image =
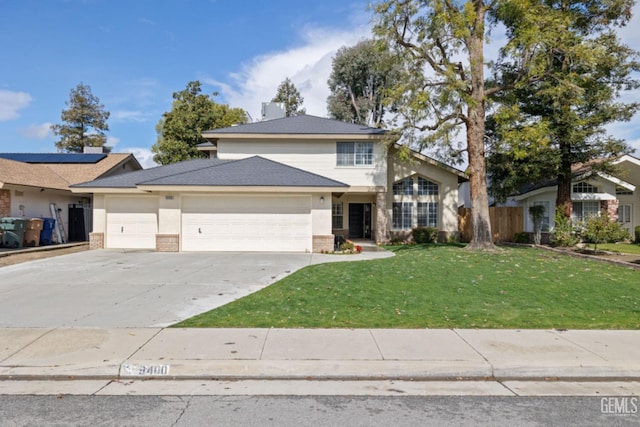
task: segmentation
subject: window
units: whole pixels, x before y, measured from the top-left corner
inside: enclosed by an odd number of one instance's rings
[[[338,142],[336,147],[337,159],[337,166],[350,166],[373,165],[373,143],[369,142]]]
[[[406,195],[413,195],[413,181],[414,183],[412,176],[404,179],[393,184],[393,196]]]
[[[393,209],[393,229],[409,229],[416,226],[421,227],[438,227],[439,211],[438,199],[439,191],[439,186],[438,184],[420,176],[411,176],[398,181],[393,184],[393,194],[394,198]],[[414,224],[414,211],[416,214],[416,221]]]
[[[573,185],[573,192],[576,193],[598,193],[598,188],[588,183],[584,182],[580,182]]]
[[[413,220],[412,216],[413,204],[412,202],[399,202],[401,203],[393,202],[392,216],[393,228],[398,229],[408,229],[412,228]]]
[[[418,177],[418,195],[438,195],[438,184],[421,177]]]
[[[618,222],[623,223],[627,223],[631,222],[631,205],[620,205],[618,208]]]
[[[600,201],[584,201],[582,202],[573,202],[573,208],[572,219],[574,220],[581,221],[587,218],[588,216],[599,215],[600,209]]]
[[[536,206],[540,205],[545,207],[544,214],[541,224],[541,231],[549,231],[550,227],[550,202],[548,201],[535,201],[532,205]],[[533,219],[532,222],[533,224]]]
[[[621,186],[617,186],[616,189],[616,195],[633,195],[633,191],[630,190]]]
[[[417,225],[420,227],[438,227],[438,202],[418,202],[417,217]]]
[[[342,202],[333,202],[332,205],[332,229],[343,229],[343,206]]]

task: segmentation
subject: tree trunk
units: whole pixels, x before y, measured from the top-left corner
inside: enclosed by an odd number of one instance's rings
[[[561,142],[559,147],[561,151],[561,162],[558,176],[556,206],[556,208],[560,208],[566,218],[571,218],[572,210],[571,191],[572,181],[572,177],[570,153],[570,146]]]
[[[476,14],[474,28],[466,42],[469,53],[471,80],[471,99],[468,103],[468,115],[466,125],[469,162],[470,188],[472,227],[472,239],[467,248],[471,250],[495,250],[491,228],[486,178],[485,147],[484,148],[485,120],[484,64],[483,55],[484,23],[485,7],[483,1],[475,0],[474,5]]]

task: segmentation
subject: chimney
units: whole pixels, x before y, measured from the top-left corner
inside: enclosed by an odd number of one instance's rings
[[[262,121],[282,118],[286,117],[286,112],[284,107],[284,103],[268,102],[262,102]]]
[[[97,147],[89,146],[84,146],[83,149],[83,153],[86,154],[103,154],[104,152],[103,147],[101,146]]]

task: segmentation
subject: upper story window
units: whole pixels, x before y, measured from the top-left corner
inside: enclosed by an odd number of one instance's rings
[[[621,186],[617,186],[616,189],[616,195],[633,195],[633,191]]]
[[[373,165],[373,142],[337,142],[336,150],[337,154],[337,166],[352,166]]]
[[[421,177],[418,177],[418,195],[438,195],[438,184]]]
[[[580,182],[573,185],[573,192],[576,193],[598,193],[598,189],[597,187],[585,182]]]
[[[393,195],[413,195],[413,182],[414,182],[412,177],[408,177],[400,181],[393,183]]]

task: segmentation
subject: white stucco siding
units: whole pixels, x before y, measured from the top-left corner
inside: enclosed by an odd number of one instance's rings
[[[56,218],[51,214],[50,204],[55,203],[60,215],[64,229],[69,232],[68,205],[71,204],[87,203],[89,199],[80,194],[73,194],[67,191],[47,189],[42,191],[28,187],[21,186],[17,187],[9,186],[5,188],[11,192],[11,202],[9,216],[28,219],[44,217],[51,218]]]
[[[105,247],[117,249],[156,249],[156,235],[158,231],[158,196],[114,196],[106,198],[106,220]]]
[[[220,139],[218,143],[218,158],[223,159],[241,159],[256,155],[311,172],[345,183],[351,186],[360,186],[373,187],[386,185],[386,149],[380,141],[371,141],[374,145],[374,157],[372,166],[337,166],[336,146],[337,140],[262,140],[258,141],[244,140],[228,140]],[[339,141],[350,142],[347,138]]]
[[[182,203],[181,250],[186,251],[277,251],[312,252],[312,203],[310,195],[282,195],[244,194],[240,195],[210,194],[211,195],[183,196]]]
[[[438,184],[439,222],[439,227],[440,231],[454,232],[458,230],[458,176],[450,171],[423,161],[414,160],[405,162],[401,162],[393,156],[390,156],[390,160],[391,168],[389,172],[389,177],[387,197],[387,207],[389,214],[389,218],[392,218],[392,205],[394,201],[394,197],[392,189],[393,183],[412,176],[420,176]],[[390,220],[390,229],[392,229],[392,223]]]

